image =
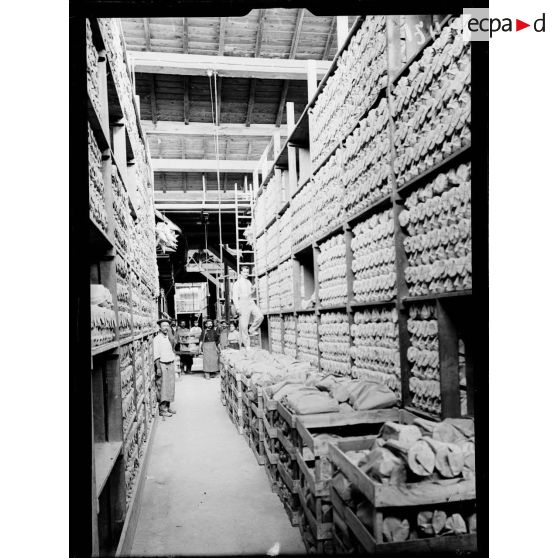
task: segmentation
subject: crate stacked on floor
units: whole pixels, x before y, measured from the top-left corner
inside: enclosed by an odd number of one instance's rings
[[[397,422],[386,422],[377,436],[338,441],[328,447],[333,470],[333,479],[329,486],[334,507],[334,539],[336,553],[431,552],[474,552],[476,548],[476,506],[474,440],[473,424],[461,419],[450,419],[439,424],[417,418],[403,411],[406,415]]]
[[[88,256],[90,263],[91,301],[92,406],[94,491],[92,502],[93,532],[99,535],[93,539],[94,554],[107,555],[129,551],[137,511],[156,405],[152,349],[157,313],[156,298],[159,288],[155,246],[152,171],[149,155],[141,129],[118,21],[113,18],[86,19],[87,77],[87,103],[90,207]]]

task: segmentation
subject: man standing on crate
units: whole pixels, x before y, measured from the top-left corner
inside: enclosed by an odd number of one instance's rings
[[[159,415],[165,417],[170,417],[177,412],[169,407],[174,400],[175,394],[175,374],[174,367],[175,355],[169,335],[170,321],[164,318],[157,321],[160,329],[154,340],[153,346],[154,350],[154,362],[156,370],[156,382],[158,390],[159,402]]]
[[[254,288],[248,278],[249,274],[249,266],[242,266],[241,270],[241,274],[233,285],[232,294],[233,301],[239,316],[239,322],[240,344],[248,348],[250,347],[250,335],[256,334],[263,320],[264,316],[252,297]],[[250,318],[253,317],[252,325],[249,330]]]

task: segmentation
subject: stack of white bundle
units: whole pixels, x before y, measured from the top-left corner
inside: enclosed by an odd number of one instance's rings
[[[119,320],[119,333],[121,338],[128,336],[132,334],[132,317],[130,313],[126,312],[119,312],[118,318]]]
[[[316,217],[316,203],[317,189],[314,181],[310,180],[294,197],[292,203],[292,237],[293,251],[312,241],[313,229],[313,221]]]
[[[258,290],[258,300],[259,306],[263,313],[269,311],[268,302],[268,275],[264,275],[258,278],[259,283]]]
[[[401,376],[398,327],[398,314],[396,309],[389,310],[385,309],[374,309],[354,313],[354,323],[351,327],[351,333],[354,341],[350,353],[355,362],[352,371],[355,378],[370,378],[379,380],[395,392],[400,400],[401,396]]]
[[[279,261],[279,225],[276,220],[268,230],[266,236],[266,260],[268,269],[274,266],[276,266]]]
[[[259,273],[263,273],[267,268],[266,242],[266,234],[265,232],[256,239],[255,256],[256,267]]]
[[[279,219],[279,257],[281,261],[290,257],[292,252],[292,221],[291,223],[292,211],[290,206]]]
[[[99,97],[98,63],[98,53],[96,48],[94,45],[92,31],[89,19],[86,19],[86,38],[87,60],[87,89],[93,105],[100,116],[101,112],[101,105]]]
[[[381,88],[387,86],[387,68],[385,22],[385,16],[368,16],[363,24],[339,59],[335,72],[328,79],[322,92],[310,112],[311,124],[311,141],[315,148],[312,155],[312,161],[316,167],[340,139],[345,137],[361,116],[376,100]]]
[[[355,226],[354,231],[354,237],[351,242],[351,246],[353,253],[352,269],[354,273],[354,281],[353,288],[356,302],[361,302],[387,300],[393,299],[396,295],[395,249],[394,242],[394,221],[391,209],[378,214]]]
[[[254,214],[254,227],[257,235],[261,233],[264,229],[267,223],[266,219],[265,210],[265,200],[264,196],[265,192],[264,190],[255,201]]]
[[[344,187],[341,179],[344,173],[343,168],[343,149],[339,148],[331,158],[321,167],[313,178],[316,195],[315,206],[316,212],[313,219],[314,225],[314,237],[318,238],[322,236],[329,230],[338,226],[344,220]]]
[[[293,260],[288,260],[280,265],[277,270],[279,278],[279,288],[280,306],[282,310],[288,310],[293,309],[294,303],[293,271]]]
[[[132,390],[126,397],[122,398],[122,407],[123,425],[123,429],[126,433],[134,420],[136,414],[135,395]]]
[[[117,252],[116,259],[116,264],[117,284],[127,288],[128,286],[128,282],[129,270],[128,265],[121,256]]]
[[[278,269],[275,269],[268,274],[268,283],[269,311],[279,311],[281,307],[280,288],[281,288],[280,277]]]
[[[269,320],[270,342],[271,351],[274,353],[282,353],[282,321],[281,317],[275,316],[271,316],[267,319]]]
[[[297,328],[296,318],[292,315],[285,316],[283,321],[284,327],[283,337],[284,345],[284,354],[296,359],[297,348],[296,347],[296,326]]]
[[[93,348],[110,342],[114,340],[116,336],[116,319],[115,312],[110,309],[92,305],[91,308],[91,341]]]
[[[89,169],[89,195],[90,217],[103,231],[107,232],[108,228],[108,221],[104,197],[104,185],[102,173],[102,156],[96,140],[92,130],[88,122]]]
[[[352,216],[377,200],[387,196],[392,192],[391,169],[391,147],[389,129],[389,113],[387,101],[383,98],[376,109],[371,110],[367,117],[363,119],[353,133],[347,138],[344,150],[342,163],[345,171],[342,176],[342,185],[344,189],[344,207],[348,216]]]
[[[411,365],[410,391],[413,395],[412,404],[417,408],[433,414],[440,414],[441,406],[439,364],[438,329],[435,308],[431,303],[418,306],[412,305],[409,310],[408,328],[411,344],[407,352],[407,358]]]
[[[471,233],[471,197],[470,164],[463,164],[446,174],[439,174],[433,182],[410,195],[405,204],[406,209],[401,212],[399,218],[400,223],[409,236],[404,241],[409,264],[405,271],[405,278],[409,285],[409,294],[413,296],[467,289],[472,288]]]
[[[440,36],[436,38],[432,45],[426,48],[419,60],[410,65],[409,75],[399,79],[393,93],[394,118],[396,129],[394,140],[396,155],[394,166],[395,175],[399,186],[446,158],[460,148],[469,145],[471,140],[470,123],[471,104],[470,87],[471,62],[470,57],[470,43],[464,43],[462,34],[463,24],[460,17],[442,29]]]
[[[118,172],[117,168],[114,164],[112,170],[112,175],[113,211],[115,223],[115,239],[117,244],[124,254],[127,254],[130,248],[130,243],[129,234],[131,227],[131,217],[129,207],[129,201],[128,194]]]
[[[298,333],[297,338],[298,358],[303,361],[307,361],[315,365],[318,365],[318,337],[317,316],[310,314],[299,314],[297,321],[297,327]]]
[[[117,295],[118,307],[119,311],[124,311],[122,312],[130,311],[130,297],[129,290],[128,286],[122,285],[121,283],[117,283]]]
[[[349,376],[351,372],[350,351],[350,331],[349,318],[347,314],[343,312],[327,312],[320,315],[320,324],[318,328],[320,339],[319,345],[321,357],[320,364],[322,371],[339,375]]]
[[[320,252],[318,257],[319,271],[319,298],[321,306],[325,307],[342,304],[347,302],[347,281],[346,246],[344,232],[333,237],[320,245]]]

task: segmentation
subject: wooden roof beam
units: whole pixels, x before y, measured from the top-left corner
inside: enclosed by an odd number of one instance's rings
[[[268,79],[274,79],[307,80],[306,69],[307,65],[305,60],[263,58],[254,58],[227,56],[215,56],[157,52],[129,51],[129,55],[133,60],[135,71],[139,73],[206,76],[208,70],[212,70],[222,77]],[[329,61],[316,61],[316,67],[319,80],[326,74],[330,65]]]
[[[228,17],[221,17],[220,20],[219,43],[218,52],[218,56],[223,56],[224,54],[225,40],[227,23],[228,21]]]
[[[155,126],[150,120],[141,120],[141,126],[145,133],[153,135],[158,135],[213,136],[215,129],[212,123],[205,123],[191,122],[187,127],[181,122],[159,121]],[[219,125],[219,132],[220,136],[229,136],[270,138],[277,132],[286,137],[288,135],[287,126],[282,126],[278,129],[272,124],[253,124],[248,128],[243,124],[227,124]]]
[[[158,120],[157,113],[156,92],[155,79],[155,75],[150,75],[150,93],[151,107],[152,121],[155,126]]]
[[[151,51],[151,42],[150,31],[149,18],[143,18],[144,32],[146,44],[146,47],[147,51]]]
[[[263,35],[263,29],[265,20],[265,16],[266,10],[260,8],[258,16],[256,37],[255,46],[255,52],[254,57],[256,58],[260,57],[261,48]]]
[[[152,167],[154,172],[217,172],[217,159],[159,159],[152,159]],[[219,160],[219,172],[238,173],[252,172],[259,161],[249,160],[245,161],[241,160]]]
[[[246,121],[246,126],[250,128],[252,121],[252,116],[255,99],[256,82],[253,78],[250,82],[249,100],[248,103]]]
[[[186,54],[188,51],[189,43],[189,39],[188,22],[186,17],[183,18],[183,52]]]
[[[295,24],[289,57],[290,60],[295,58],[301,34],[304,12],[304,8],[299,8],[297,14],[297,18]],[[280,126],[282,120],[289,84],[289,80],[284,80],[282,90],[275,123],[276,126]]]
[[[189,125],[190,108],[189,87],[189,79],[188,75],[183,77],[184,97],[184,124]]]
[[[335,35],[335,31],[337,18],[333,15],[332,19],[326,42],[322,56],[322,60],[327,60],[333,43],[333,39]]]

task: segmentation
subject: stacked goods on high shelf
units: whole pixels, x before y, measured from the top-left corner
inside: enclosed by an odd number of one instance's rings
[[[288,260],[279,265],[277,272],[279,279],[279,289],[280,307],[282,311],[293,309],[294,305],[293,276],[293,264],[292,260]]]
[[[99,87],[98,64],[99,56],[96,48],[93,42],[93,36],[91,26],[89,20],[86,18],[86,39],[87,61],[87,91],[94,107],[98,114],[101,114],[101,103],[99,97]]]
[[[310,181],[295,195],[292,201],[292,243],[294,251],[306,244],[311,242],[313,233],[313,221],[316,217],[315,208],[315,202],[317,195],[317,189],[315,181]]]
[[[319,280],[319,289],[318,289],[320,304],[323,307],[338,305],[347,303],[347,278],[346,249],[345,235],[342,233],[335,236],[319,245],[320,251],[318,258],[319,272],[318,276]]]
[[[105,43],[108,61],[110,65],[115,85],[125,121],[136,163],[142,166],[146,166],[147,157],[144,145],[140,137],[134,105],[134,90],[132,85],[128,68],[124,58],[125,49],[124,38],[119,27],[119,20],[115,18],[98,18],[99,26]],[[141,173],[145,173],[146,183],[148,170],[143,168]]]
[[[279,261],[280,244],[279,239],[279,224],[276,220],[268,230],[266,236],[266,254],[267,267],[268,269],[274,266],[276,266]]]
[[[275,316],[270,316],[268,319],[269,324],[270,338],[270,342],[271,352],[276,353],[281,353],[282,341],[282,321],[281,317]]]
[[[320,337],[319,347],[320,351],[320,366],[322,371],[339,375],[349,376],[351,372],[350,347],[350,332],[349,317],[347,313],[337,312],[323,312],[320,317],[319,333]]]
[[[112,295],[108,289],[102,285],[96,284],[90,285],[91,311],[91,343],[92,347],[97,347],[114,341],[116,337],[116,315],[113,309],[113,299]]]
[[[268,297],[269,301],[268,308],[269,311],[279,311],[281,307],[280,290],[281,286],[279,270],[275,269],[268,274]]]
[[[394,224],[393,213],[390,209],[378,214],[376,214],[354,227],[354,237],[351,241],[351,246],[353,253],[352,269],[354,274],[354,281],[353,285],[354,297],[357,302],[374,301],[387,301],[396,297],[395,248],[394,243]]]
[[[255,262],[257,270],[259,275],[265,273],[267,266],[266,241],[266,233],[264,232],[261,236],[256,239],[255,254]]]
[[[472,288],[471,233],[471,197],[470,164],[462,164],[457,168],[445,173],[438,174],[433,182],[411,194],[405,201],[405,208],[399,215],[400,224],[408,235],[403,242],[408,260],[408,266],[405,270],[405,277],[409,287],[409,295],[414,296],[468,289]]]
[[[335,72],[328,79],[314,106],[310,111],[310,135],[312,147],[312,163],[315,168],[338,142],[340,138],[344,138],[355,125],[362,114],[374,104],[380,92],[387,84],[386,35],[385,31],[386,21],[384,16],[368,16],[338,60]]]
[[[284,351],[283,349],[284,354],[293,358],[296,358],[297,354],[296,339],[296,327],[297,329],[296,319],[294,315],[286,315],[283,319],[284,328],[283,339]]]
[[[268,276],[264,275],[259,278],[258,293],[258,304],[263,313],[269,311],[268,298]]]
[[[401,77],[394,88],[392,103],[395,126],[394,141],[395,154],[394,169],[397,185],[400,186],[444,159],[461,148],[471,144],[470,123],[471,104],[470,89],[470,44],[463,41],[461,19],[457,18],[449,25],[445,26],[432,45],[425,49],[420,59],[412,63],[409,69],[409,75]]]
[[[417,409],[436,415],[441,415],[440,371],[438,337],[438,325],[435,307],[432,303],[431,304],[413,305],[409,308],[409,318],[407,324],[411,344],[408,349],[407,354],[408,361],[411,365],[411,377],[409,383],[410,392],[413,396],[412,405]]]
[[[130,232],[132,227],[129,206],[129,199],[128,194],[122,181],[117,167],[113,164],[112,169],[112,180],[113,208],[115,227],[115,240],[118,247],[124,255],[128,255],[130,248]]]
[[[119,328],[119,333],[120,339],[122,339],[133,335],[132,326],[132,314],[128,312],[119,312],[118,316]]]
[[[254,229],[257,236],[264,230],[267,223],[266,218],[266,213],[264,208],[265,198],[264,200],[265,193],[265,189],[256,200],[254,210]]]
[[[376,201],[390,195],[392,191],[391,168],[391,140],[389,130],[389,111],[386,99],[382,99],[377,107],[371,110],[366,118],[360,121],[359,125],[347,139],[343,150],[341,150],[342,158],[341,164],[344,171],[341,178],[341,185],[344,190],[344,207],[348,218],[352,217]]]
[[[278,226],[279,230],[279,258],[281,262],[291,256],[292,249],[292,211],[290,206],[278,220],[279,224]]]
[[[140,409],[139,408],[141,402],[142,403],[145,396],[145,384],[143,371],[142,356],[142,345],[140,340],[133,341],[133,358],[135,374],[136,390],[136,408]]]
[[[353,339],[353,345],[349,351],[354,362],[352,370],[353,376],[359,378],[370,378],[381,381],[396,393],[399,401],[401,400],[401,373],[399,347],[398,322],[398,310],[394,309],[380,309],[366,310],[362,312],[354,312],[354,323],[351,327],[351,332]]]
[[[130,500],[139,467],[138,429],[139,423],[136,419],[136,403],[134,389],[132,388],[126,393],[122,392],[122,408],[124,439],[124,456],[126,465],[125,472],[126,496],[126,503],[128,504]],[[133,347],[131,343],[122,346],[120,352],[120,366],[121,370],[125,370],[127,374],[133,374]]]
[[[318,364],[318,333],[317,316],[310,314],[299,314],[297,317],[297,352],[299,360],[307,361],[317,366]]]
[[[476,547],[476,510],[474,424],[470,419],[448,419],[440,423],[434,423],[408,415],[405,419],[411,424],[385,422],[378,435],[337,442],[329,445],[329,456],[333,464],[333,477],[329,488],[336,511],[342,521],[335,522],[335,530],[339,529],[344,545],[372,553],[392,550],[399,552],[474,551]]]
[[[336,227],[342,223],[344,218],[344,191],[343,184],[341,179],[343,175],[343,148],[338,148],[335,153],[319,170],[312,179],[314,183],[313,187],[316,192],[315,207],[315,213],[313,219],[314,226],[313,230],[314,238],[319,238],[328,231]]]
[[[108,231],[108,220],[105,203],[104,194],[104,185],[102,171],[102,156],[90,124],[88,123],[89,168],[89,197],[90,217],[106,234]]]

